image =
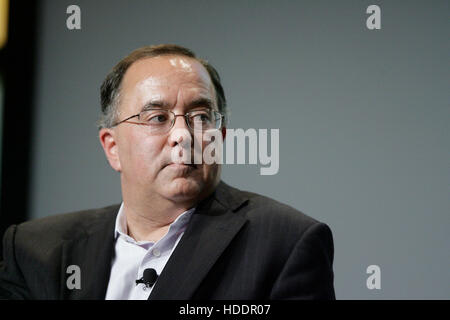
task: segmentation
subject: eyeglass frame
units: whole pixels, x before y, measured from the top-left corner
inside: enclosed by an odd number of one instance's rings
[[[176,120],[177,117],[181,116],[185,118],[185,122],[189,129],[200,132],[200,131],[197,130],[191,127],[189,123],[189,114],[200,110],[195,110],[187,112],[183,114],[176,114],[171,110],[153,108],[155,109],[151,109],[143,110],[137,114],[133,115],[114,124],[110,127],[114,127],[117,126],[122,123],[127,123],[141,125],[146,125],[148,126],[149,124],[142,122],[140,123],[127,121],[135,117],[139,117],[142,113],[154,110],[157,111],[165,111],[173,114],[174,118],[173,116],[172,122],[170,128],[164,133],[168,132],[174,127]],[[215,110],[210,109],[207,111],[213,112],[221,117],[219,118],[221,122],[219,128],[215,128],[211,130],[219,130],[223,127],[223,123],[224,115],[219,112]]]

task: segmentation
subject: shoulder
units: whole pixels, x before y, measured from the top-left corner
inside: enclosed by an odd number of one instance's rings
[[[284,232],[294,231],[300,234],[313,225],[319,224],[319,221],[301,211],[291,206],[266,196],[246,191],[243,193],[245,193],[249,200],[247,216],[254,221],[258,221],[261,223],[268,223],[278,227],[278,228]]]
[[[304,234],[307,229],[319,226],[329,229],[327,225],[291,206],[264,195],[249,191],[239,189],[223,184],[222,186],[227,189],[228,198],[240,199],[234,201],[241,204],[238,210],[242,212],[253,226],[267,230],[269,232],[276,232],[297,238]]]
[[[120,205],[113,205],[107,207],[53,215],[42,218],[32,220],[25,222],[13,227],[16,240],[17,243],[30,243],[36,245],[36,241],[43,246],[64,240],[72,239],[83,236],[95,231],[97,227],[103,225],[109,221],[114,220],[119,209]]]
[[[228,207],[234,214],[239,215],[246,221],[240,235],[239,246],[247,249],[246,254],[257,251],[259,260],[268,259],[281,270],[288,261],[294,262],[300,259],[307,262],[307,259],[324,259],[332,262],[334,249],[332,232],[328,225],[314,218],[291,206],[266,196],[252,192],[240,190],[225,185],[223,193],[229,195],[221,197],[234,205]],[[226,206],[226,201],[221,204]]]

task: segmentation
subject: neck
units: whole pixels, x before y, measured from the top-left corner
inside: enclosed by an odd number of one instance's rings
[[[201,201],[210,195],[214,190],[216,186],[205,188],[206,191],[200,194],[194,199],[180,200],[166,199],[154,192],[141,192],[135,188],[131,188],[122,182],[122,194],[124,206],[124,212],[126,217],[128,233],[133,238],[138,241],[150,241],[155,242],[162,238],[167,232],[171,224],[184,212],[196,206]]]
[[[165,208],[160,207],[156,208],[146,207],[145,209],[129,203],[128,204],[124,198],[124,206],[123,208],[126,219],[128,234],[137,241],[150,241],[155,242],[162,238],[167,232],[170,226],[176,218],[191,207],[180,206],[176,206]]]

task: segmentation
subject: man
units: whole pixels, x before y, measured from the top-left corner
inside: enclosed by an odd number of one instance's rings
[[[102,111],[99,134],[101,144],[111,167],[120,173],[123,200],[121,204],[105,208],[53,216],[9,227],[4,237],[4,258],[0,271],[0,296],[13,299],[334,299],[333,274],[333,243],[331,231],[327,226],[290,207],[254,193],[240,191],[220,181],[220,164],[191,161],[196,152],[195,144],[205,148],[210,142],[202,136],[207,132],[219,132],[225,139],[226,101],[218,73],[208,62],[198,58],[188,49],[173,44],[139,48],[118,63],[105,80],[101,89]]]

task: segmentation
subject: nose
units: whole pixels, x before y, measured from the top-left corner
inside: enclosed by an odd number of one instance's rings
[[[186,144],[190,144],[189,142],[193,143],[192,142],[192,135],[188,126],[186,122],[186,119],[184,115],[175,115],[175,118],[173,127],[171,128],[168,140],[170,146],[173,147],[179,144],[187,148]]]
[[[181,122],[182,127],[183,127],[189,130],[189,126],[188,128],[186,120],[186,115],[181,114],[175,115],[174,125],[173,126],[174,128],[180,125],[176,123],[178,122],[179,123]],[[178,119],[179,118],[181,119]]]

